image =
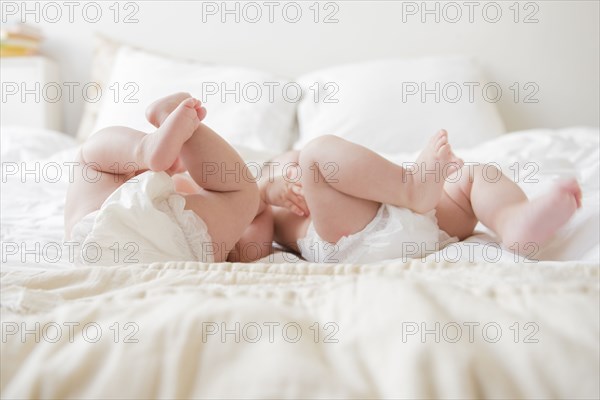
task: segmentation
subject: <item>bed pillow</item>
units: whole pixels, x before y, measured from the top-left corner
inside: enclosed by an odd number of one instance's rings
[[[494,103],[494,87],[487,87],[486,99],[482,94],[483,86],[487,83],[475,62],[462,57],[407,60],[388,60],[341,66],[320,70],[300,77],[298,81],[302,85],[304,94],[298,108],[299,139],[294,148],[302,148],[309,140],[324,134],[334,134],[386,154],[415,151],[422,148],[428,138],[441,128],[449,130],[451,143],[457,148],[472,146],[505,133],[505,128]],[[474,95],[470,98],[469,87],[473,87]],[[430,93],[423,98],[423,93]]]
[[[97,34],[94,38],[94,49],[91,66],[91,82],[98,86],[105,92],[108,85],[115,57],[122,44],[116,41],[110,39],[102,35]],[[93,132],[102,101],[94,102],[86,101],[84,107],[81,120],[78,127],[77,138],[79,141],[83,141]]]
[[[155,129],[145,120],[145,109],[153,100],[175,92],[185,91],[202,100],[208,111],[205,123],[234,145],[240,145],[253,149],[279,152],[289,149],[296,138],[296,103],[287,100],[282,89],[289,81],[263,72],[246,68],[211,65],[192,61],[178,60],[122,45],[116,53],[109,81],[103,90],[103,95],[92,132],[110,125],[122,125],[145,131]]]

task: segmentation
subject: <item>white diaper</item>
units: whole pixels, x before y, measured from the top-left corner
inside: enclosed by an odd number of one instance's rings
[[[115,265],[131,263],[146,263],[166,261],[195,261],[210,262],[214,261],[210,236],[205,223],[197,214],[190,210],[185,210],[185,198],[175,192],[174,182],[167,173],[148,171],[123,184],[107,198],[99,210],[87,215],[73,227],[70,241],[75,248],[75,263],[82,265]]]
[[[311,262],[326,263],[363,263],[402,258],[419,258],[440,250],[445,246],[458,240],[438,228],[435,210],[423,215],[417,214],[407,209],[384,204],[379,209],[373,220],[361,231],[351,235],[343,237],[336,243],[332,244],[320,238],[314,227],[313,222],[309,225],[306,237],[297,241],[303,259]]]

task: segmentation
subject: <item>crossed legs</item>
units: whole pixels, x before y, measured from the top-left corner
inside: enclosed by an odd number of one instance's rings
[[[200,122],[206,114],[199,102],[186,93],[178,93],[155,102],[148,108],[147,115],[149,121],[158,128],[154,133],[148,134],[125,127],[109,127],[98,132],[83,145],[77,157],[78,164],[75,182],[71,184],[67,194],[65,218],[66,236],[69,237],[72,228],[84,215],[99,209],[108,196],[129,179],[147,170],[162,171],[172,174],[187,169],[197,185],[197,192],[186,195],[186,208],[195,212],[207,225],[215,247],[215,260],[223,262],[255,215],[258,207],[259,197],[256,182],[242,178],[252,176],[236,151],[216,133]],[[92,169],[94,180],[88,179]],[[232,174],[223,171],[237,171]]]
[[[325,240],[332,243],[337,242],[340,238],[360,231],[373,219],[382,203],[410,209],[418,213],[425,213],[434,209],[442,197],[444,180],[441,175],[453,173],[461,167],[463,162],[453,154],[448,141],[447,132],[442,130],[432,137],[414,165],[418,171],[415,173],[389,161],[364,147],[331,135],[323,136],[312,141],[300,152],[299,161],[302,173],[302,183],[307,204],[311,213],[313,223],[318,234]],[[439,171],[439,174],[420,175],[419,171],[424,169]]]

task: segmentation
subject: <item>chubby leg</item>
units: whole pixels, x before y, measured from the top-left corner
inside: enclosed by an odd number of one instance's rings
[[[545,242],[562,226],[566,223],[581,204],[581,192],[576,180],[567,181],[556,184],[549,193],[530,201],[519,187],[512,181],[502,174],[497,181],[496,175],[502,173],[494,167],[478,165],[474,167],[465,167],[457,173],[461,175],[457,182],[446,184],[442,199],[436,209],[440,228],[449,234],[463,240],[471,235],[476,224],[480,221],[499,235],[506,247],[519,252],[531,252],[530,245],[539,246]],[[449,179],[454,182],[457,175]],[[489,172],[493,168],[495,172]]]
[[[198,100],[190,99],[181,103],[159,129],[154,133],[148,134],[125,127],[109,127],[98,132],[85,142],[77,156],[74,181],[68,189],[65,210],[65,221],[66,237],[69,238],[72,227],[85,215],[99,209],[108,196],[124,183],[136,175],[147,170],[161,171],[169,169],[175,162],[182,145],[192,134],[200,122],[198,118]]]
[[[273,229],[274,231],[273,215],[271,207],[265,206],[260,210],[246,229],[228,256],[227,261],[234,262],[252,262],[267,256],[272,253]],[[185,174],[177,174],[172,177],[175,184],[176,191],[180,193],[193,194],[198,194],[203,190],[200,186]]]
[[[426,212],[433,209],[442,195],[444,179],[442,171],[454,172],[463,163],[452,152],[447,140],[447,133],[442,130],[432,138],[417,160],[417,168],[440,173],[423,174],[418,171],[408,171],[365,148],[334,136],[326,135],[311,141],[300,153],[299,160],[305,197],[317,232],[326,241],[337,242],[340,238],[360,231],[373,219],[382,203],[390,204],[411,209],[418,212]]]
[[[216,262],[225,261],[228,255],[256,215],[259,205],[259,197],[258,188],[254,178],[237,152],[224,140],[204,124],[200,124],[190,139],[183,145],[180,155],[183,164],[196,184],[201,188],[197,193],[186,195],[186,209],[192,210],[204,220],[214,243],[214,254]]]
[[[213,241],[216,261],[225,261],[233,250],[229,261],[250,261],[254,243],[249,242],[255,239],[250,239],[237,243],[242,238],[254,238],[255,234],[262,233],[258,238],[272,237],[272,225],[270,233],[265,231],[271,218],[270,212],[257,214],[259,196],[255,179],[237,152],[223,139],[210,128],[201,123],[182,147],[178,158],[170,169],[173,173],[188,170],[193,182],[175,175],[174,179],[178,190],[186,193],[186,208],[193,210],[206,222]],[[161,126],[182,99],[190,97],[189,93],[181,92],[160,99],[151,104],[146,111],[146,116],[149,122],[156,126]],[[260,258],[269,254],[270,246],[263,245],[266,240],[260,240]],[[206,116],[206,110],[201,106],[198,110],[198,117],[202,119]]]
[[[192,97],[188,92],[178,92],[159,99],[150,104],[147,108],[145,114],[148,121],[157,128],[161,126],[167,118],[177,107],[182,101]],[[175,162],[166,172],[170,175],[185,172],[185,167],[179,156]],[[198,103],[197,111],[198,119],[203,120],[206,116],[207,110]]]
[[[253,179],[246,179],[252,176],[235,150],[214,132],[199,121],[207,114],[197,99],[185,98],[180,104],[164,113],[156,133],[147,135],[142,132],[120,127],[108,128],[96,134],[82,148],[79,157],[82,166],[92,166],[100,175],[100,179],[93,182],[80,178],[70,187],[67,197],[65,224],[68,238],[73,225],[88,213],[98,209],[107,197],[128,179],[146,170],[173,172],[180,169],[182,164],[189,170],[192,177],[201,190],[186,196],[186,208],[192,210],[204,220],[212,237],[214,255],[217,262],[226,260],[228,254],[257,213],[259,197],[257,186]],[[115,169],[126,173],[114,173]]]

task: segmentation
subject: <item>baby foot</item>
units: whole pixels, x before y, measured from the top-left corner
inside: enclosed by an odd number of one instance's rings
[[[420,174],[425,178],[425,171],[430,171],[439,170],[438,176],[442,176],[444,179],[462,167],[463,161],[454,154],[448,141],[448,135],[447,131],[442,129],[431,138],[425,148],[418,157],[417,162]],[[427,174],[428,177],[438,177],[435,175],[431,174]]]
[[[183,144],[189,139],[200,124],[201,107],[199,100],[192,98],[187,98],[180,103],[170,114],[158,129],[154,133],[146,135],[142,140],[138,149],[141,159],[150,170],[157,171],[177,170],[181,168],[179,164],[179,155]]]
[[[192,97],[189,93],[183,92],[180,92],[161,98],[150,104],[146,110],[146,119],[153,125],[158,128],[180,103],[186,99]],[[206,109],[200,105],[198,117],[202,122],[206,115]]]
[[[570,180],[561,182],[555,185],[550,192],[538,198],[526,203],[518,205],[513,209],[508,211],[508,216],[505,221],[502,234],[503,244],[510,249],[522,252],[531,253],[532,245],[537,249],[549,239],[560,228],[565,225],[575,212],[581,205],[582,192],[575,178]]]
[[[426,146],[417,159],[417,170],[414,176],[415,188],[418,192],[418,198],[420,203],[419,210],[431,210],[437,205],[442,195],[445,179],[460,169],[463,165],[463,161],[454,154],[448,141],[448,134],[445,130],[441,130],[431,138]]]

